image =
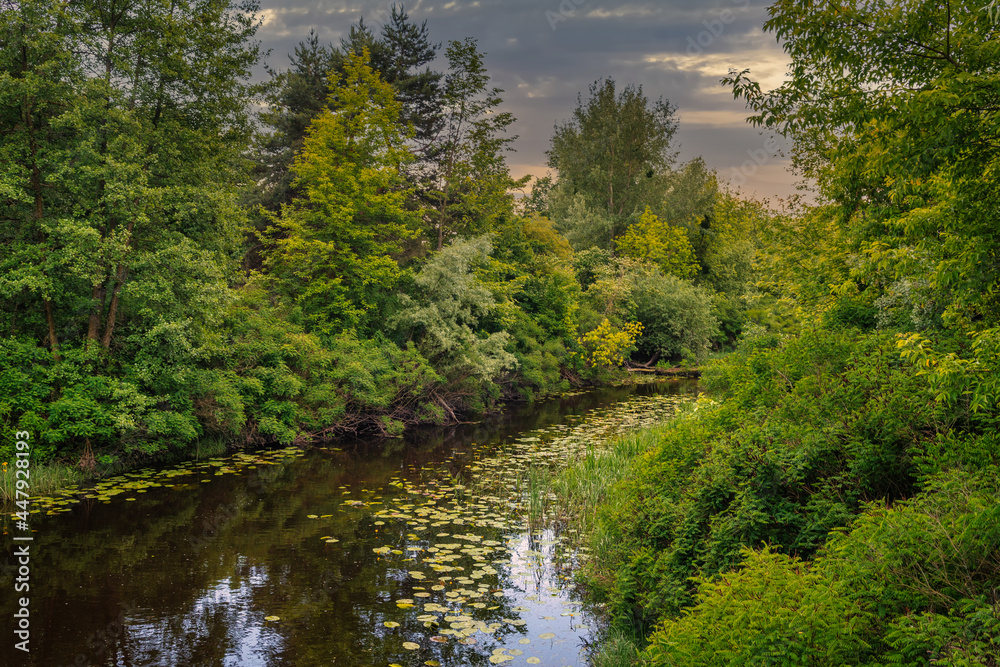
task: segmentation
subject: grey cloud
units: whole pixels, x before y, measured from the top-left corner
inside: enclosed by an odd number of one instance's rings
[[[640,84],[649,98],[665,97],[679,107],[681,157],[686,160],[700,154],[721,174],[744,161],[746,153],[764,140],[741,120],[742,105],[718,84],[730,66],[780,75],[783,56],[772,35],[760,34],[768,5],[757,0],[671,0],[667,2],[594,0],[423,0],[404,4],[412,20],[426,20],[433,40],[441,42],[473,36],[486,53],[486,64],[495,85],[504,89],[505,107],[519,119],[513,131],[520,136],[508,161],[539,175],[545,173],[545,154],[554,124],[570,117],[579,93],[586,95],[589,84],[609,75],[621,85]],[[281,5],[262,0],[262,10],[269,20],[259,34],[265,48],[273,49],[268,63],[279,70],[288,67],[287,54],[315,28],[322,41],[336,43],[362,14],[368,23],[377,24],[388,16],[392,1],[287,0]],[[775,181],[775,167],[785,161],[773,157],[757,191],[763,194],[788,194],[794,179],[788,174],[783,183]],[[553,25],[549,11],[561,18]],[[744,190],[754,186],[754,178],[749,178]],[[691,48],[692,39],[700,51]]]

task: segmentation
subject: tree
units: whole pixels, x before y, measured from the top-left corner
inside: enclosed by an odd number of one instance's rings
[[[438,250],[443,248],[445,241],[459,235],[478,234],[490,231],[501,217],[513,214],[513,200],[511,190],[527,183],[527,177],[518,181],[511,179],[503,154],[517,137],[504,135],[515,120],[511,113],[496,111],[502,103],[502,89],[489,87],[489,77],[475,39],[467,38],[463,41],[451,41],[446,51],[449,65],[443,93],[444,125],[433,152],[434,167],[421,196],[429,203],[432,229]]]
[[[431,43],[425,19],[419,26],[411,22],[404,8],[393,5],[389,21],[382,26],[381,33],[387,56],[385,63],[375,63],[375,67],[386,81],[394,86],[402,106],[401,121],[413,125],[418,155],[425,156],[431,141],[442,128],[443,120],[442,116],[441,81],[443,74],[431,70],[426,66],[434,60],[441,45]]]
[[[253,154],[255,184],[244,198],[248,208],[263,207],[264,211],[256,211],[255,228],[260,232],[269,225],[266,213],[276,213],[303,192],[295,186],[294,162],[304,143],[307,127],[325,109],[336,103],[329,82],[346,74],[351,57],[359,57],[367,48],[370,67],[394,88],[396,99],[401,105],[399,122],[403,125],[412,124],[415,132],[409,140],[418,159],[410,163],[407,174],[415,184],[426,165],[433,140],[441,128],[441,73],[430,70],[426,65],[434,60],[440,46],[430,42],[426,21],[418,25],[412,22],[402,6],[393,5],[390,18],[377,33],[361,18],[340,41],[339,48],[333,45],[321,46],[314,32],[296,47],[288,70],[281,72],[269,70],[271,77],[267,108],[259,115],[265,131],[257,136]],[[259,263],[258,252],[255,248],[248,264],[256,267]]]
[[[295,157],[301,150],[308,127],[312,121],[326,106],[329,74],[333,67],[333,55],[327,47],[320,46],[315,32],[311,31],[308,39],[296,45],[289,70],[282,72],[268,70],[272,78],[266,109],[260,115],[260,122],[271,131],[257,135],[254,150],[254,175],[256,184],[248,202],[249,207],[262,206],[266,211],[277,213],[283,205],[289,204],[301,192],[292,186],[295,179],[293,167]],[[261,230],[266,224],[266,218],[261,218]]]
[[[481,321],[496,309],[497,305],[490,291],[473,272],[475,265],[486,262],[492,247],[487,236],[455,240],[443,250],[434,254],[414,277],[415,293],[400,295],[401,309],[391,324],[406,337],[448,382],[435,395],[442,408],[454,418],[453,406],[458,400],[483,392],[505,371],[516,369],[516,358],[505,349],[510,337],[506,331],[483,334],[479,332]]]
[[[652,263],[661,269],[664,273],[682,278],[692,277],[699,269],[694,251],[683,228],[666,224],[647,207],[639,222],[630,226],[625,235],[616,240],[620,255]]]
[[[403,241],[416,235],[417,216],[406,208],[409,193],[402,176],[402,167],[414,158],[405,144],[410,135],[399,125],[400,105],[391,86],[380,79],[369,65],[366,50],[349,58],[344,75],[335,78],[330,103],[334,110],[325,110],[311,123],[301,152],[295,161],[296,183],[304,193],[275,217],[264,237],[273,245],[265,260],[265,269],[275,290],[302,309],[313,330],[327,335],[370,324],[369,315],[394,287],[401,271],[393,256],[399,252]]]
[[[140,327],[180,317],[204,328],[214,322],[238,243],[241,218],[233,193],[246,172],[241,157],[251,133],[248,108],[259,90],[248,81],[261,52],[253,37],[257,27],[255,2],[177,0],[170,7],[133,0],[112,3],[100,0],[62,5],[31,1],[4,4],[0,20],[0,132],[4,137],[0,170],[0,235],[8,248],[0,262],[0,296],[4,330],[46,339],[55,356],[61,339],[82,339],[93,348],[110,350],[123,321]]]
[[[997,219],[1000,196],[994,177],[1000,156],[993,140],[1000,126],[1000,102],[997,97],[996,45],[1000,27],[981,2],[843,2],[820,4],[782,0],[773,5],[766,28],[777,33],[792,61],[789,79],[776,90],[765,92],[743,72],[733,72],[726,80],[756,113],[750,122],[782,132],[796,140],[795,163],[804,174],[816,178],[824,196],[836,206],[865,270],[859,273],[859,288],[920,276],[931,263],[931,291],[947,299],[943,322],[963,328],[983,328],[1000,319],[1000,226]]]
[[[580,195],[587,207],[612,222],[608,233],[593,242],[611,250],[613,239],[623,234],[632,216],[650,205],[659,210],[659,196],[664,190],[664,183],[675,157],[670,145],[677,126],[673,107],[661,98],[650,105],[640,86],[627,86],[617,95],[614,79],[597,80],[590,88],[590,97],[585,104],[580,97],[572,120],[557,126],[548,153],[548,165],[558,171],[558,183],[565,204],[552,214],[561,219],[574,196]]]
[[[369,50],[371,67],[388,83],[392,85],[401,104],[401,122],[412,124],[418,154],[423,156],[434,136],[441,130],[441,73],[430,70],[428,66],[436,57],[441,44],[431,43],[425,19],[419,26],[412,22],[404,7],[393,4],[388,21],[382,25],[377,35],[364,21],[363,17],[350,28],[348,36],[342,39],[340,49],[333,54],[332,68],[342,74],[351,55],[359,56],[365,49]]]

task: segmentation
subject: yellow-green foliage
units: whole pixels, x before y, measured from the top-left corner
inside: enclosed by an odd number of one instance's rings
[[[401,272],[395,258],[405,241],[417,235],[418,216],[407,207],[408,192],[400,168],[414,159],[405,144],[410,134],[399,126],[400,106],[391,87],[370,68],[367,49],[362,55],[350,55],[344,76],[338,79],[330,98],[335,110],[326,110],[312,122],[300,154],[295,160],[296,184],[304,189],[304,195],[282,210],[264,236],[274,245],[265,263],[273,289],[301,307],[312,330],[330,335],[355,326],[374,325],[366,319],[386,293],[395,287]]]
[[[623,364],[627,354],[635,350],[636,339],[642,334],[642,324],[638,322],[627,322],[619,328],[605,318],[597,328],[585,334],[579,340],[579,344],[586,350],[589,363],[595,368],[607,368]]]
[[[765,548],[758,552],[744,550],[745,563],[740,569],[717,578],[699,579],[695,606],[687,613],[664,622],[654,634],[644,657],[650,666],[684,665],[688,667],[743,666],[750,667],[837,666],[855,663],[864,644],[858,636],[864,628],[861,607],[839,591],[835,584],[801,560]]]
[[[700,267],[686,232],[682,227],[671,225],[657,217],[647,206],[639,221],[628,228],[626,234],[616,239],[617,249],[622,255],[654,264],[666,274],[674,275],[681,278],[693,277]]]

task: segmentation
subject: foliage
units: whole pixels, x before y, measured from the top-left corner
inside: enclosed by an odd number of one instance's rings
[[[625,235],[616,240],[617,251],[623,256],[647,262],[659,267],[663,273],[681,278],[692,277],[699,269],[694,252],[687,235],[682,228],[669,225],[656,216],[647,206],[639,221],[629,227]]]
[[[861,608],[809,565],[765,547],[759,552],[744,551],[744,564],[738,571],[713,579],[699,579],[695,602],[689,613],[664,623],[655,633],[644,657],[649,665],[735,666],[742,665],[808,666],[856,664],[863,645],[859,636],[864,626]]]
[[[74,4],[71,8],[33,1],[18,3],[0,14],[0,33],[5,46],[0,57],[0,133],[4,136],[0,174],[5,194],[0,201],[0,235],[7,249],[0,261],[0,293],[4,331],[44,338],[55,357],[62,339],[71,342],[83,335],[87,345],[111,352],[120,333],[174,319],[176,310],[151,297],[163,289],[201,292],[187,314],[200,324],[210,327],[221,300],[200,298],[217,290],[218,276],[228,274],[238,247],[241,218],[234,192],[246,174],[241,155],[250,138],[249,108],[259,89],[249,83],[250,73],[261,54],[255,40],[254,3],[217,0],[194,3],[183,0],[170,6],[131,2]],[[198,289],[193,283],[204,276],[213,283]]]
[[[302,194],[302,188],[295,185],[294,157],[302,148],[309,126],[330,104],[330,95],[338,78],[330,74],[345,75],[352,57],[359,57],[368,48],[371,68],[386,82],[393,86],[400,109],[400,123],[414,127],[413,148],[418,157],[429,158],[429,145],[441,127],[441,73],[432,71],[426,65],[435,59],[439,47],[430,42],[426,21],[418,25],[412,22],[403,8],[393,4],[389,18],[377,35],[360,19],[341,40],[339,48],[333,45],[321,46],[314,31],[296,46],[287,71],[267,70],[271,77],[266,109],[259,114],[265,131],[257,136],[253,153],[255,185],[245,198],[249,207],[261,206],[274,215]],[[267,227],[265,219],[257,223],[260,229]]]
[[[573,226],[593,223],[580,223],[580,210],[590,211],[602,220],[601,229],[586,233],[587,245],[576,245],[578,251],[594,245],[611,249],[612,240],[624,233],[633,214],[639,214],[646,205],[655,205],[674,158],[670,143],[676,130],[673,107],[662,99],[650,104],[641,87],[627,85],[618,93],[613,79],[598,80],[590,86],[590,96],[586,103],[580,98],[571,120],[557,127],[548,153],[550,167],[558,171],[559,198],[551,203],[553,216],[561,220],[566,218],[571,205],[577,205]]]
[[[451,393],[464,397],[475,396],[485,391],[486,395],[471,399],[475,405],[481,400],[488,402],[498,397],[489,393],[490,386],[503,372],[516,368],[516,359],[505,349],[510,335],[504,331],[483,335],[477,332],[479,322],[497,307],[493,296],[472,270],[475,263],[484,261],[493,248],[486,236],[472,239],[454,241],[444,250],[434,255],[413,278],[414,288],[411,294],[400,294],[401,307],[391,324],[425,356],[446,380],[448,385],[433,395],[447,412],[453,412]]]
[[[664,274],[658,267],[639,261],[623,258],[610,261],[593,269],[594,280],[585,293],[585,299],[595,311],[617,323],[636,321],[643,322],[643,335],[637,341],[635,349],[647,356],[651,363],[662,355],[671,358],[690,357],[703,358],[717,330],[717,323],[712,314],[712,293],[674,276]],[[581,254],[586,262],[590,256]]]
[[[654,359],[661,356],[674,359],[687,358],[701,361],[708,352],[709,347],[718,330],[718,323],[713,314],[713,302],[710,292],[672,275],[662,273],[657,270],[638,265],[629,277],[631,298],[630,316],[640,320],[644,323],[644,333],[637,346],[637,351]]]
[[[407,137],[399,127],[400,107],[391,88],[367,64],[367,51],[349,59],[344,76],[337,81],[331,100],[334,110],[326,110],[313,121],[295,168],[305,194],[275,217],[266,237],[274,246],[265,259],[266,272],[274,289],[301,308],[313,330],[328,335],[359,326],[366,331],[373,325],[368,315],[400,279],[400,269],[392,255],[400,253],[403,241],[416,235],[417,217],[405,207],[408,194],[399,169],[413,157],[405,145]]]
[[[247,195],[247,204],[252,208],[261,207],[272,214],[280,212],[282,206],[290,204],[303,193],[294,183],[296,177],[293,167],[295,155],[301,151],[309,126],[325,107],[329,93],[328,85],[333,56],[330,49],[320,45],[315,32],[311,31],[309,37],[295,47],[294,55],[290,55],[290,68],[284,72],[268,71],[272,78],[267,95],[267,108],[259,114],[260,123],[268,130],[255,136],[253,173],[255,185]],[[262,230],[267,225],[265,219],[257,223]]]
[[[707,368],[704,376],[711,390],[729,393],[723,405],[706,405],[665,432],[662,444],[628,483],[636,500],[628,514],[608,516],[603,531],[613,532],[615,546],[600,564],[592,564],[589,577],[611,604],[619,624],[643,630],[663,612],[674,614],[692,601],[687,578],[698,572],[708,577],[740,564],[742,548],[766,542],[779,552],[808,558],[821,546],[830,530],[848,524],[863,500],[903,497],[912,490],[917,473],[911,453],[926,431],[944,433],[950,426],[946,413],[929,407],[920,393],[921,378],[899,362],[891,336],[872,340],[845,333],[820,332],[789,340],[763,333],[748,338],[732,356]],[[687,463],[678,468],[677,455]]]
[[[484,54],[480,52],[474,39],[467,38],[463,41],[451,40],[446,50],[449,67],[442,92],[443,126],[433,151],[435,165],[420,196],[427,204],[432,233],[436,236],[436,247],[439,251],[457,235],[474,235],[490,232],[503,218],[512,214],[513,204],[511,190],[527,183],[527,177],[515,182],[510,176],[503,154],[518,137],[505,135],[515,119],[510,112],[499,111],[502,89],[489,86],[489,77],[484,64]]]
[[[606,368],[623,364],[627,355],[636,349],[635,344],[636,339],[642,334],[643,326],[640,322],[627,322],[619,328],[611,323],[608,319],[604,319],[597,328],[587,333],[579,340],[579,344],[587,351],[589,364],[596,368]]]
[[[997,319],[995,255],[997,251],[996,192],[991,175],[996,167],[997,153],[986,137],[994,136],[1000,114],[991,91],[998,77],[994,66],[998,23],[987,19],[981,2],[838,3],[827,5],[809,5],[788,1],[775,2],[766,28],[777,33],[792,61],[790,79],[776,90],[765,93],[742,72],[727,78],[737,96],[743,97],[754,110],[753,123],[784,132],[795,140],[797,162],[806,174],[815,177],[851,235],[852,244],[866,260],[866,272],[886,282],[927,277],[948,326],[974,327],[977,319]]]

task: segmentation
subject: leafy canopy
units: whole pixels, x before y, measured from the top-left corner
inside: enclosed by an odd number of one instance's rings
[[[264,264],[275,289],[301,308],[314,329],[325,334],[370,324],[369,316],[400,278],[400,269],[393,256],[401,251],[402,243],[417,234],[418,218],[406,205],[409,193],[401,174],[401,167],[414,158],[405,143],[411,134],[399,124],[400,105],[391,86],[380,79],[368,63],[367,51],[350,57],[344,74],[336,79],[331,96],[332,110],[324,110],[311,124],[301,153],[296,160],[297,181],[305,193],[275,217],[266,235],[274,247]]]

